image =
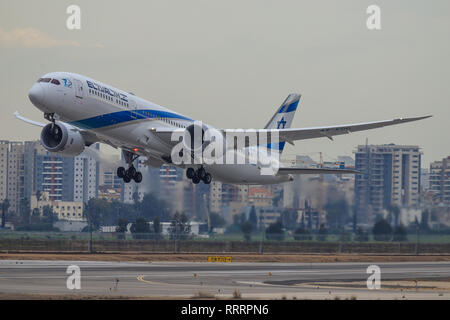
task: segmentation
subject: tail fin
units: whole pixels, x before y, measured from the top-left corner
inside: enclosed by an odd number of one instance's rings
[[[288,96],[269,121],[263,129],[281,129],[290,128],[301,96],[300,94],[292,93],[288,95]],[[281,142],[279,143],[271,143],[267,145],[268,148],[277,150],[281,153],[283,150],[286,142]]]

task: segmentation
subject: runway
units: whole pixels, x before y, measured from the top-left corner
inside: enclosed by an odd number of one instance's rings
[[[5,297],[21,294],[46,295],[113,297],[174,298],[191,298],[197,295],[201,297],[231,298],[234,292],[239,292],[243,298],[288,299],[450,299],[450,262],[377,263],[381,270],[381,289],[369,290],[365,284],[369,275],[365,272],[370,263],[201,263],[175,262],[125,262],[0,260],[0,292]],[[81,273],[81,290],[69,290],[66,284],[69,274],[65,272],[70,264],[79,266]]]

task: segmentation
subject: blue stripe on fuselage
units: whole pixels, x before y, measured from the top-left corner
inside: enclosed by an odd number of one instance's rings
[[[193,121],[193,120],[187,117],[170,112],[166,111],[144,109],[138,110],[126,110],[105,114],[100,115],[93,117],[75,121],[70,122],[69,124],[85,129],[97,129],[113,125],[144,119],[165,118]]]

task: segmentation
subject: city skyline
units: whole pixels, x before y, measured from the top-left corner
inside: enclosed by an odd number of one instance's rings
[[[216,126],[242,128],[261,127],[289,92],[298,92],[302,94],[298,115],[294,118],[293,127],[308,127],[320,124],[337,124],[433,114],[433,118],[418,123],[337,137],[333,143],[326,138],[300,142],[286,148],[285,155],[322,153],[330,159],[353,154],[353,146],[364,143],[367,137],[370,144],[419,144],[424,152],[423,161],[425,165],[448,154],[448,145],[443,137],[450,136],[448,99],[446,92],[450,67],[447,57],[450,51],[448,40],[450,25],[445,13],[450,11],[448,2],[438,0],[432,7],[417,1],[398,3],[379,1],[382,12],[382,30],[368,31],[365,25],[367,4],[353,1],[339,4],[328,2],[328,10],[323,10],[323,4],[286,2],[284,6],[260,7],[257,2],[227,4],[211,3],[193,11],[191,5],[181,2],[174,4],[160,2],[138,3],[133,9],[121,3],[108,7],[108,14],[98,15],[106,7],[100,2],[79,1],[82,17],[80,30],[67,30],[66,25],[68,3],[60,2],[47,6],[48,10],[36,16],[40,4],[18,1],[0,3],[0,48],[2,75],[0,79],[2,116],[0,120],[0,138],[8,140],[33,140],[39,137],[39,130],[16,121],[12,113],[17,110],[34,120],[42,121],[42,114],[32,107],[27,95],[29,89],[39,76],[50,71],[63,70],[85,74]],[[170,19],[177,19],[177,26],[168,23]]]

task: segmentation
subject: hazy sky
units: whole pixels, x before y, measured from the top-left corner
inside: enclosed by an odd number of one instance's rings
[[[37,139],[41,130],[16,120],[12,114],[16,110],[35,120],[42,120],[42,116],[27,98],[28,90],[42,74],[52,71],[68,71],[84,74],[220,128],[262,128],[289,92],[300,92],[302,98],[292,127],[303,127],[339,124],[433,114],[433,118],[414,123],[336,137],[334,143],[325,138],[297,142],[295,147],[288,145],[283,154],[310,154],[314,159],[321,150],[326,160],[332,160],[338,155],[351,155],[356,144],[364,144],[367,136],[369,143],[418,144],[424,152],[423,165],[450,155],[450,1],[380,1],[376,0],[334,1],[195,0],[171,1],[15,1],[1,0],[0,5],[0,90],[1,96],[0,139],[17,140]],[[66,9],[72,3],[81,7],[81,30],[67,30],[66,25]],[[371,3],[381,7],[381,31],[368,31],[366,9]]]

